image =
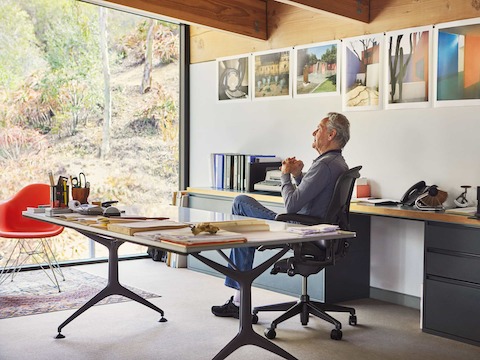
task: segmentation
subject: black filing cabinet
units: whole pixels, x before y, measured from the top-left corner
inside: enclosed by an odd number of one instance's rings
[[[431,222],[427,222],[425,230],[425,270],[423,308],[423,331],[473,344],[480,345],[480,229],[458,225]]]

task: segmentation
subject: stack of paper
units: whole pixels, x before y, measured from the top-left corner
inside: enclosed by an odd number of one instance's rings
[[[338,225],[324,224],[320,224],[318,225],[309,226],[303,227],[290,227],[286,230],[293,233],[301,234],[299,235],[308,235],[321,233],[334,232],[338,230],[339,226]]]
[[[183,228],[188,227],[188,231],[191,232],[188,224],[186,224],[168,220],[145,220],[141,221],[136,221],[124,223],[123,222],[111,223],[107,223],[107,230],[128,235],[132,235],[138,232],[157,230],[166,229],[170,229]]]
[[[239,220],[214,221],[208,222],[215,226],[219,228],[219,229],[236,232],[240,232],[263,231],[269,231],[270,229],[269,225],[267,224],[265,220],[255,219],[243,219]]]
[[[229,243],[242,243],[247,241],[245,237],[241,234],[224,230],[219,230],[216,234],[202,233],[195,235],[192,232],[190,228],[180,228],[182,229],[168,230],[162,230],[145,232],[135,233],[135,236],[145,237],[151,240],[159,241],[165,243],[173,244],[184,247],[208,245],[210,244]]]

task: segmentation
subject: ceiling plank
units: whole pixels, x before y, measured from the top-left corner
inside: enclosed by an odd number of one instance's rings
[[[262,40],[268,40],[267,29],[267,6],[265,0],[197,0],[193,1],[175,0],[111,0],[105,1],[97,0],[96,2],[100,4],[105,3],[110,3],[137,9],[153,13],[188,24],[200,25],[235,33]]]
[[[315,0],[274,0],[289,5],[299,7],[311,11],[318,11],[331,13],[366,23],[370,23],[370,0],[325,0],[321,1]]]

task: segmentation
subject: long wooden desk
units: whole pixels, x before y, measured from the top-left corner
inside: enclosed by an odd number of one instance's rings
[[[366,215],[380,216],[412,220],[440,222],[454,224],[471,226],[476,227],[480,227],[480,221],[477,219],[469,219],[467,216],[435,211],[422,211],[413,209],[408,207],[396,206],[380,206],[368,205],[352,202],[350,208],[351,213]],[[223,198],[233,200],[238,194],[246,194],[254,198],[263,203],[275,204],[279,206],[283,206],[283,201],[280,195],[274,195],[264,192],[255,192],[251,193],[232,190],[217,189],[211,188],[190,187],[186,189],[188,194],[197,195],[209,196],[213,198]]]
[[[43,214],[35,214],[24,212],[24,216],[34,219],[55,224],[75,230],[93,240],[107,247],[109,251],[109,262],[108,285],[59,326],[57,338],[64,338],[61,331],[66,325],[99,301],[109,295],[118,294],[129,298],[153,309],[161,314],[160,322],[165,322],[164,311],[121,285],[118,278],[118,249],[124,242],[130,242],[142,245],[155,247],[164,250],[184,254],[189,254],[225,275],[235,279],[240,285],[241,300],[239,328],[237,335],[212,359],[224,359],[241,346],[248,345],[257,345],[286,359],[295,360],[295,357],[277,345],[255,332],[252,325],[252,309],[251,290],[252,282],[285,254],[290,248],[285,244],[309,241],[324,240],[331,240],[341,238],[355,238],[355,232],[341,232],[317,234],[304,237],[286,231],[286,224],[273,221],[269,223],[271,231],[253,232],[245,233],[247,243],[223,244],[216,244],[204,246],[186,247],[180,247],[136,236],[126,235],[85,225],[74,221],[69,221],[56,217],[48,217]],[[234,247],[259,246],[261,245],[278,245],[283,247],[267,260],[250,271],[240,271],[232,264],[222,250]],[[242,217],[194,209],[174,207],[164,208],[161,216],[167,216],[172,220],[189,223],[230,220],[238,219]],[[222,254],[222,258],[229,263],[230,267],[202,256],[200,252],[208,250],[215,250]]]
[[[336,294],[340,289],[334,289],[335,293],[330,295],[337,301],[341,301],[359,298],[368,291],[370,271],[370,220],[371,216],[420,221],[424,224],[424,260],[422,317],[422,331],[480,346],[480,328],[478,324],[480,313],[480,220],[461,215],[432,211],[422,211],[400,206],[380,206],[351,203],[351,228],[358,236],[352,247],[364,245],[365,249],[356,253],[357,259],[351,260],[352,256],[351,251],[339,266],[332,267],[326,275],[323,284],[316,283],[316,287],[323,287],[327,293],[331,279],[337,277],[337,272],[348,272],[343,278],[353,282],[352,277],[361,284],[357,291],[346,294]],[[191,188],[187,189],[190,206],[212,210],[221,209],[226,212],[231,206],[231,200],[241,192],[207,188]],[[283,202],[280,196],[262,193],[246,193],[274,210],[282,211]],[[347,269],[341,269],[344,263],[352,262]]]

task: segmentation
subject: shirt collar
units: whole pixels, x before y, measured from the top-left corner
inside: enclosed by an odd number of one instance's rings
[[[342,154],[342,150],[340,149],[331,149],[333,150],[329,150],[324,153],[323,153],[317,157],[314,161],[316,161],[320,159],[328,154],[334,153],[338,154]]]

